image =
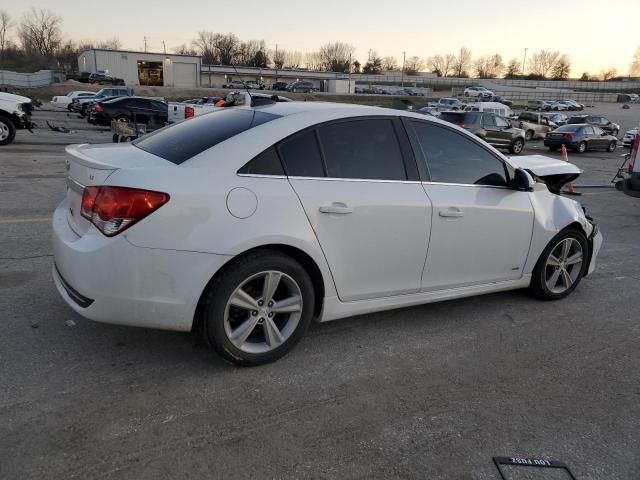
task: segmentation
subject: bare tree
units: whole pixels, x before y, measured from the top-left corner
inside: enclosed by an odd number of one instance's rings
[[[318,53],[323,69],[327,71],[340,72],[346,72],[349,70],[352,58],[355,48],[353,45],[341,42],[324,44],[319,50]]]
[[[382,59],[382,69],[386,71],[391,71],[398,70],[398,64],[396,58],[392,56],[387,56],[383,58]]]
[[[512,58],[506,68],[506,73],[504,78],[508,79],[512,79],[518,77],[521,73],[519,60],[515,58]]]
[[[182,45],[177,46],[172,49],[176,54],[183,55],[197,55],[198,53],[195,48],[191,47],[189,47],[185,44],[180,44]]]
[[[298,51],[287,51],[285,59],[284,67],[293,69],[298,68],[302,65],[303,56],[302,52]]]
[[[98,42],[96,45],[97,48],[103,49],[118,50],[122,48],[122,44],[118,37],[113,36],[115,37]]]
[[[308,52],[305,56],[305,61],[306,67],[310,70],[323,70],[324,68],[323,58],[321,56],[319,52]]]
[[[568,55],[565,54],[560,57],[554,66],[552,70],[552,78],[556,80],[564,80],[568,79],[571,71],[571,64]]]
[[[447,76],[444,74],[445,64],[445,59],[442,55],[439,54],[428,57],[426,63],[428,68],[431,72],[436,74],[439,76]]]
[[[276,50],[271,50],[269,53],[275,68],[280,69],[284,68],[287,52],[285,49],[280,49]]]
[[[472,52],[467,47],[463,46],[460,49],[455,59],[453,67],[453,72],[455,76],[460,77],[468,76],[467,70],[468,71],[472,64]]]
[[[591,78],[588,72],[584,72],[580,78],[581,81],[590,81],[591,79]]]
[[[534,53],[529,61],[529,69],[531,74],[545,78],[550,74],[560,57],[560,51],[550,51],[544,49]]]
[[[478,78],[495,78],[501,74],[505,67],[501,55],[497,54],[477,58],[473,63]]]
[[[613,67],[609,67],[608,69],[603,69],[600,74],[600,76],[604,82],[612,79],[613,78],[617,75],[617,69]]]
[[[250,41],[240,43],[236,57],[236,63],[242,65],[256,67],[266,67],[268,62],[268,56],[266,52],[266,45],[264,40],[248,40]]]
[[[203,64],[216,64],[220,63],[217,55],[216,40],[216,33],[205,31],[199,31],[197,38],[192,41],[192,47],[201,55]]]
[[[638,77],[640,77],[640,46],[638,46],[635,52],[631,63],[629,69],[629,76]]]
[[[424,68],[424,62],[417,56],[413,56],[405,60],[405,66],[404,71],[409,75],[414,75],[423,70]]]
[[[238,37],[231,33],[226,34],[215,34],[215,46],[220,64],[225,65],[232,65],[237,54],[240,41]]]
[[[0,57],[4,51],[8,38],[8,34],[14,25],[14,23],[11,17],[6,10],[0,10]]]
[[[28,53],[34,53],[39,54],[45,57],[51,57],[61,44],[62,40],[61,26],[62,22],[62,18],[58,15],[46,9],[37,9],[34,7],[24,14],[19,29],[19,35],[23,50]]]

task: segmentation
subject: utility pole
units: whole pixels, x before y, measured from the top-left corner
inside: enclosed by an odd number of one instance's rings
[[[525,72],[526,56],[528,48],[524,48],[524,52],[522,68],[522,76],[524,76]]]
[[[403,63],[401,77],[401,86],[404,87],[404,75],[405,69],[406,55],[406,51],[403,51]]]
[[[147,51],[148,40],[146,36],[144,36],[144,52],[148,52]]]
[[[275,47],[274,63],[275,69],[275,82],[273,83],[277,83],[278,79],[278,44],[276,44]]]
[[[166,54],[166,44],[164,40],[162,40],[163,48],[165,56]]]
[[[352,54],[350,54],[349,57],[349,67],[348,65],[349,70],[349,74],[348,89],[349,94],[351,94],[351,80],[352,62]]]

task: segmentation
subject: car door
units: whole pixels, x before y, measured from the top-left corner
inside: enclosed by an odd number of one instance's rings
[[[521,279],[529,250],[533,227],[534,213],[528,193],[507,188],[507,171],[502,159],[470,137],[449,127],[411,120],[413,149],[421,153],[418,161],[427,162],[429,179],[422,184],[431,202],[433,215],[429,249],[422,280],[422,290],[429,291]]]
[[[598,148],[600,139],[596,137],[594,131],[594,127],[590,125],[583,127],[580,132],[582,136],[583,141],[587,142],[587,147],[590,149]]]
[[[496,131],[496,135],[500,138],[500,144],[503,146],[510,146],[512,142],[513,129],[508,121],[500,116],[494,114],[494,119]]]
[[[493,114],[489,113],[481,113],[481,124],[485,134],[485,140],[489,143],[493,145],[501,145],[502,141],[500,137],[498,129],[495,122],[495,118]]]
[[[593,145],[598,148],[605,149],[608,145],[610,141],[608,134],[601,128],[594,126],[590,128],[592,128],[593,132]]]
[[[431,206],[418,178],[416,163],[404,131],[396,119],[375,117],[355,119],[325,124],[299,133],[279,144],[278,149],[290,181],[300,200],[330,267],[339,297],[343,302],[419,292],[427,250],[431,221]]]

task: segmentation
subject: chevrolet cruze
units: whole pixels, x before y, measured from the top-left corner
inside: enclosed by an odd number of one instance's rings
[[[312,320],[325,321],[376,311],[526,287],[538,299],[559,299],[569,295],[593,268],[603,237],[578,202],[559,195],[561,186],[581,173],[574,165],[540,156],[509,158],[459,127],[422,115],[379,108],[326,103],[294,102],[253,107],[235,107],[194,118],[157,131],[128,144],[76,145],[67,147],[67,195],[53,215],[54,281],[63,299],[80,315],[101,322],[186,331],[198,326],[207,341],[225,359],[243,365],[257,365],[280,358],[298,342]]]

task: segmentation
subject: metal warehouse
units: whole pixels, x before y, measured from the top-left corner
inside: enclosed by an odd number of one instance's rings
[[[201,67],[201,57],[199,56],[112,50],[98,49],[91,49],[81,53],[78,58],[79,71],[94,73],[100,71],[106,71],[109,75],[123,79],[127,85],[166,86],[190,88],[199,86]]]
[[[219,87],[233,80],[268,82],[282,81],[291,82],[298,80],[310,81],[321,91],[337,93],[346,93],[353,92],[355,87],[355,79],[351,79],[348,74],[335,72],[320,72],[303,69],[286,69],[260,68],[239,66],[203,65],[201,56],[100,49],[90,49],[81,53],[78,58],[79,71],[92,73],[105,72],[114,77],[122,78],[128,86],[163,86],[189,88],[198,87]]]

